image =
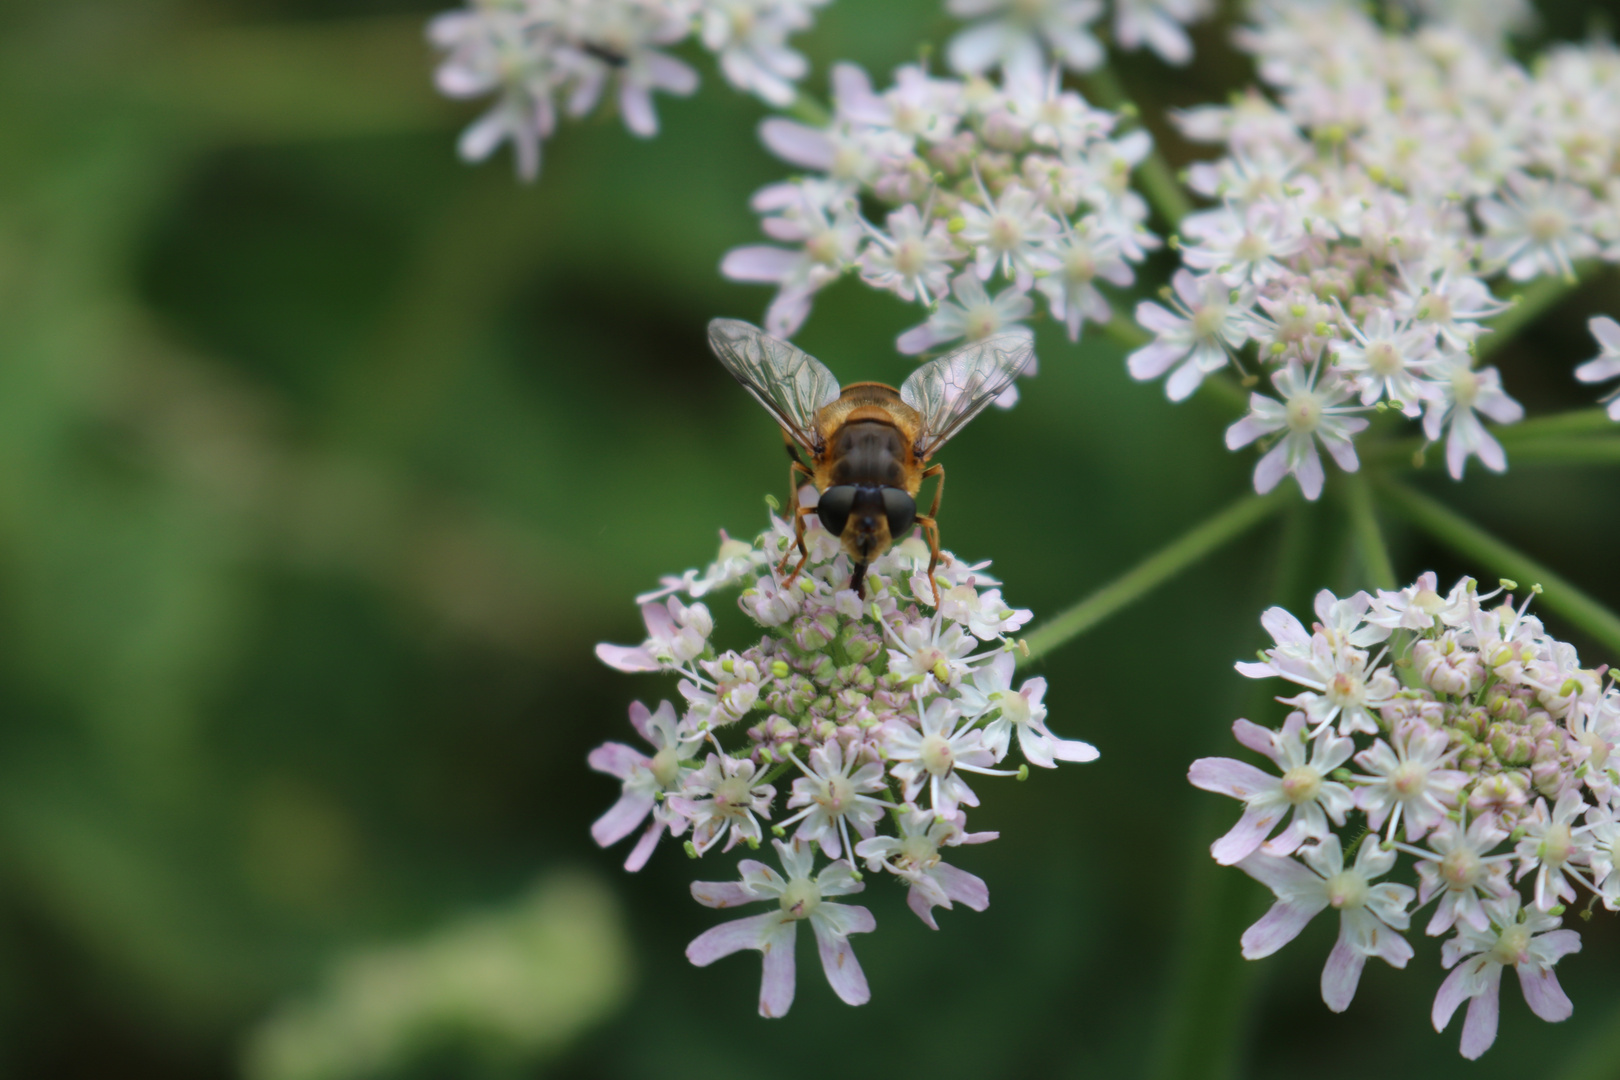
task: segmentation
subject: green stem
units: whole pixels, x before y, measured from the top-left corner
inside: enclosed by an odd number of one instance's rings
[[[1581,277],[1588,277],[1600,264],[1595,261],[1588,261],[1575,265],[1576,277],[1568,279],[1557,277],[1544,277],[1534,282],[1517,297],[1514,306],[1490,322],[1491,332],[1481,337],[1476,346],[1476,355],[1482,359],[1513,339],[1522,329],[1559,302],[1576,288]]]
[[[1368,577],[1375,587],[1386,590],[1397,589],[1397,581],[1392,562],[1378,520],[1365,474],[1357,472],[1346,474],[1342,487],[1358,554]]]
[[[1459,553],[1484,565],[1491,573],[1519,582],[1521,586],[1541,585],[1543,589],[1539,602],[1620,656],[1620,617],[1553,571],[1487,533],[1478,526],[1438,502],[1387,477],[1378,484],[1387,502],[1410,522]]]
[[[1142,347],[1154,340],[1153,336],[1130,317],[1116,311],[1112,318],[1103,328],[1103,332],[1114,341],[1128,349],[1134,350]]]
[[[1512,464],[1597,464],[1620,464],[1620,437],[1603,438],[1552,438],[1529,441],[1511,448]]]
[[[830,125],[832,118],[830,110],[811,95],[800,91],[786,110],[790,116],[812,127],[825,128]]]
[[[1526,440],[1560,436],[1604,433],[1614,429],[1616,425],[1603,408],[1591,408],[1571,411],[1533,418],[1497,430],[1493,433],[1505,444]]]
[[[1172,968],[1166,981],[1168,989],[1146,1074],[1149,1080],[1230,1080],[1238,1076],[1249,1033],[1246,1018],[1258,983],[1269,970],[1243,959],[1238,944],[1243,930],[1265,910],[1267,893],[1234,867],[1218,866],[1209,855],[1206,842],[1229,827],[1233,816],[1229,802],[1198,795],[1200,810],[1188,838],[1188,862],[1178,878],[1184,897]],[[1296,501],[1284,517],[1274,560],[1275,575],[1269,591],[1273,603],[1291,607],[1308,595],[1303,587],[1322,550],[1311,533],[1314,515]],[[1258,684],[1248,692],[1252,717],[1264,715],[1274,688]]]
[[[1247,495],[1200,524],[1123,575],[1049,621],[1026,638],[1027,651],[1023,664],[1041,657],[1082,634],[1277,511],[1283,503],[1278,493],[1264,496]]]
[[[1156,147],[1136,168],[1136,176],[1141,190],[1172,232],[1193,209],[1170,167]],[[1103,67],[1085,76],[1082,81],[1092,103],[1108,110],[1138,113],[1110,68]]]
[[[1503,444],[1513,462],[1608,463],[1615,460],[1611,439],[1581,437],[1608,435],[1620,428],[1602,408],[1571,411],[1540,417],[1509,426],[1492,428],[1492,434]],[[1430,444],[1420,437],[1375,442],[1360,450],[1363,460],[1370,463],[1404,467],[1412,461],[1414,455]]]

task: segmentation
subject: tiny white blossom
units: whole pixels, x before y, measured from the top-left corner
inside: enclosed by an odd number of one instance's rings
[[[1576,378],[1583,382],[1591,383],[1607,381],[1620,375],[1620,324],[1608,316],[1597,316],[1588,321],[1589,330],[1600,346],[1599,356],[1580,365],[1575,371]],[[1606,404],[1609,418],[1620,422],[1620,390],[1615,390],[1602,399]]]
[[[722,909],[753,902],[776,900],[779,910],[731,921],[704,932],[691,942],[685,953],[693,965],[704,966],[746,948],[762,952],[764,967],[759,1004],[759,1014],[768,1018],[786,1015],[794,999],[796,977],[794,956],[798,923],[809,920],[828,982],[841,1000],[852,1005],[864,1004],[871,998],[867,981],[848,940],[851,935],[873,931],[876,923],[867,908],[831,902],[825,897],[849,895],[865,889],[846,862],[831,863],[812,878],[813,854],[809,846],[774,841],[786,877],[758,861],[744,859],[740,864],[741,882],[694,882],[692,896],[706,906]]]
[[[1580,938],[1574,930],[1557,929],[1561,919],[1533,910],[1521,911],[1517,893],[1485,904],[1495,925],[1486,930],[1460,924],[1457,935],[1445,943],[1442,951],[1443,963],[1453,971],[1440,986],[1430,1015],[1436,1031],[1443,1031],[1464,999],[1470,1002],[1462,1033],[1461,1054],[1468,1059],[1477,1059],[1495,1042],[1498,1024],[1501,975],[1505,967],[1513,965],[1527,1004],[1536,1015],[1553,1023],[1569,1018],[1574,1008],[1560,986],[1552,968],[1561,957],[1580,951]]]
[[[1315,500],[1321,493],[1325,477],[1316,448],[1318,439],[1345,472],[1355,472],[1360,466],[1350,437],[1368,427],[1367,419],[1349,414],[1357,410],[1341,405],[1351,394],[1342,386],[1320,388],[1316,377],[1288,366],[1274,375],[1272,381],[1284,398],[1281,402],[1257,393],[1251,395],[1251,413],[1227,429],[1226,442],[1229,449],[1238,449],[1268,434],[1283,432],[1276,445],[1261,458],[1254,475],[1254,487],[1261,495],[1273,489],[1285,475],[1294,475],[1307,499]]]

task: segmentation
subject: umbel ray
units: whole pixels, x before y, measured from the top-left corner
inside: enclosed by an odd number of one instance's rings
[[[804,517],[815,513],[854,563],[851,587],[863,598],[866,567],[914,524],[921,524],[931,551],[928,573],[937,609],[940,595],[933,574],[940,557],[937,517],[943,485],[943,466],[928,463],[935,452],[970,420],[1011,386],[1034,358],[1033,339],[1024,333],[1005,333],[973,343],[919,367],[898,389],[874,381],[842,386],[827,367],[798,348],[740,320],[716,319],[709,324],[710,345],[726,369],[780,422],[791,458],[789,505],[794,506],[795,543],[801,557],[787,581],[794,580],[809,556],[804,540]],[[817,506],[801,507],[796,496],[801,476],[809,480],[820,494]],[[917,513],[916,498],[924,481],[937,478],[929,513]],[[777,569],[785,569],[791,547]],[[800,448],[809,455],[809,465],[799,455]]]

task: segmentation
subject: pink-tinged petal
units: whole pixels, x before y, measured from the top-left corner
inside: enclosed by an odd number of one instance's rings
[[[975,875],[945,863],[935,865],[932,873],[952,900],[963,904],[975,911],[985,911],[989,903],[987,883]]]
[[[627,128],[638,137],[647,138],[657,134],[658,124],[650,90],[645,86],[627,82],[622,85],[619,96],[620,112]]]
[[[1471,1000],[1462,1033],[1460,1049],[1461,1055],[1470,1060],[1478,1059],[1494,1042],[1498,1030],[1501,965],[1491,965],[1485,974],[1486,988]]]
[[[759,1012],[762,1017],[772,1018],[785,1015],[793,1002],[795,990],[795,954],[797,920],[782,920],[775,933],[762,943],[763,969]]]
[[[647,755],[625,744],[610,742],[596,748],[589,753],[587,760],[590,767],[597,771],[611,775],[622,780],[630,776],[637,768],[648,765],[650,761]]]
[[[1320,497],[1325,481],[1325,473],[1314,442],[1307,445],[1299,460],[1295,469],[1295,475],[1304,496],[1308,501],[1314,501]],[[1260,489],[1260,467],[1256,469],[1256,491],[1262,493],[1270,488]],[[1273,452],[1284,449],[1288,440],[1284,440]]]
[[[1346,472],[1356,472],[1359,468],[1359,461],[1352,441],[1348,439],[1324,437],[1322,441],[1324,446],[1342,470]]]
[[[596,656],[605,664],[626,673],[655,672],[663,670],[655,658],[643,647],[631,647],[602,643],[595,647]]]
[[[970,74],[980,73],[993,64],[1001,53],[1005,31],[997,22],[991,22],[966,29],[958,34],[949,42],[947,50],[950,66],[957,71]]]
[[[1608,316],[1594,316],[1588,323],[1589,330],[1605,352],[1620,352],[1620,323]],[[1617,362],[1615,374],[1620,374],[1620,362]]]
[[[1229,426],[1225,434],[1225,442],[1229,450],[1236,450],[1277,429],[1271,425],[1250,414]]]
[[[908,891],[907,900],[907,905],[929,928],[937,931],[939,928],[932,914],[932,910],[935,904],[928,891],[914,883]]]
[[[1314,887],[1320,880],[1316,874],[1295,858],[1285,858],[1254,854],[1237,864],[1239,868],[1257,881],[1278,893]]]
[[[706,966],[719,959],[745,949],[763,949],[771,936],[779,931],[783,913],[779,910],[727,922],[707,930],[692,941],[686,949],[686,957],[696,966]]]
[[[1461,417],[1453,423],[1451,432],[1447,439],[1446,456],[1448,471],[1454,480],[1462,480],[1469,451],[1469,445],[1462,436],[1465,425],[1472,421],[1472,416]]]
[[[652,810],[655,800],[653,795],[626,791],[610,809],[594,822],[591,828],[592,838],[602,847],[610,846],[636,829]]]
[[[1285,811],[1282,807],[1258,807],[1252,806],[1247,808],[1237,824],[1226,834],[1211,845],[1211,854],[1220,865],[1232,865],[1248,857],[1267,839]]]
[[[1188,773],[1189,782],[1201,789],[1245,800],[1274,788],[1278,785],[1278,780],[1252,765],[1231,758],[1201,758],[1192,763]]]
[[[1343,1012],[1349,1007],[1356,991],[1366,958],[1351,946],[1342,934],[1330,953],[1321,977],[1321,989],[1324,1001],[1333,1012]]]
[[[870,993],[867,981],[848,939],[844,936],[824,931],[818,920],[811,919],[824,972],[833,990],[847,1005],[862,1005],[869,1001]]]
[[[1499,442],[1481,426],[1476,434],[1475,452],[1485,466],[1495,472],[1504,472],[1507,467],[1506,456]]]
[[[1142,381],[1150,380],[1161,375],[1190,351],[1191,345],[1168,342],[1153,342],[1131,353],[1127,359],[1128,372],[1135,379]]]
[[[1253,480],[1253,486],[1258,494],[1265,494],[1274,489],[1288,472],[1288,442],[1284,439],[1266,453],[1256,465]],[[1300,478],[1301,487],[1304,491],[1304,479]]]
[[[1320,834],[1311,830],[1302,817],[1297,814],[1283,831],[1260,846],[1259,850],[1266,854],[1280,857],[1291,855],[1308,839],[1318,838]]]
[[[1167,381],[1165,387],[1167,399],[1176,403],[1190,397],[1201,385],[1206,373],[1196,363],[1188,362],[1175,370]]]
[[[679,96],[689,95],[695,91],[700,83],[697,72],[684,62],[664,54],[653,52],[647,57],[647,65],[651,84],[664,91]]]
[[[1581,940],[1578,932],[1570,929],[1561,929],[1537,936],[1534,941],[1536,947],[1535,952],[1537,958],[1546,964],[1551,964],[1563,956],[1579,952],[1581,948]]]
[[[641,701],[633,701],[630,705],[628,711],[629,720],[637,732],[649,742],[653,742],[652,728],[650,722],[653,714]],[[660,703],[660,712],[669,707],[667,701]]]
[[[770,151],[788,163],[804,168],[826,172],[833,168],[836,155],[835,147],[825,132],[790,120],[773,117],[762,122],[759,129],[761,140]]]
[[[1241,717],[1233,725],[1234,737],[1245,747],[1276,761],[1276,750],[1272,741],[1272,731]],[[1272,673],[1269,665],[1253,665],[1266,667],[1268,676]]]
[[[765,327],[770,334],[783,339],[791,337],[802,325],[810,312],[813,289],[785,290],[775,297],[767,309]]]
[[[1567,1019],[1573,1012],[1572,1003],[1559,984],[1554,970],[1549,967],[1538,969],[1532,964],[1520,964],[1516,968],[1524,998],[1532,1011],[1543,1020],[1557,1022]]]
[[[1265,662],[1249,662],[1239,661],[1234,664],[1235,670],[1246,677],[1253,678],[1268,678],[1275,677],[1280,674],[1272,664]]]
[[[1588,383],[1605,381],[1620,375],[1620,359],[1605,357],[1601,357],[1581,364],[1575,369],[1574,373],[1577,380]]]
[[[1471,961],[1455,967],[1441,985],[1436,995],[1431,1011],[1431,1021],[1437,1033],[1443,1031],[1459,1006],[1469,997],[1470,981],[1469,972],[1477,961]]]
[[[752,245],[733,249],[723,257],[720,269],[723,276],[736,281],[767,283],[780,283],[791,275],[802,257],[798,251],[767,245]]]
[[[664,822],[655,819],[632,850],[624,863],[624,869],[628,872],[637,872],[644,867],[665,830]]]
[[[759,901],[761,897],[754,895],[751,890],[740,882],[693,882],[690,887],[692,895],[699,903],[712,908],[721,909]]]
[[[929,324],[925,323],[903,333],[897,338],[896,345],[897,350],[904,355],[913,355],[926,351],[934,346],[939,341]]]
[[[1185,329],[1188,324],[1186,320],[1172,313],[1158,304],[1151,301],[1143,301],[1138,304],[1135,314],[1136,321],[1144,328],[1157,335],[1171,334]],[[1183,354],[1191,347],[1190,344],[1182,349]]]
[[[1247,959],[1259,959],[1270,955],[1294,939],[1320,910],[1279,901],[1259,920],[1245,931],[1240,942],[1243,956]]]
[[[1270,634],[1278,645],[1305,645],[1310,643],[1312,637],[1297,617],[1283,607],[1273,606],[1263,613],[1260,620],[1263,628]]]
[[[1094,746],[1084,741],[1061,739],[1053,736],[1050,745],[1052,756],[1061,761],[1081,763],[1097,760],[1101,754]]]

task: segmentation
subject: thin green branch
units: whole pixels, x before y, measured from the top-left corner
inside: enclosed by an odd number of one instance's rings
[[[786,110],[789,115],[805,124],[819,129],[828,127],[832,120],[831,110],[813,96],[801,90]]]
[[[1178,876],[1183,904],[1158,1030],[1146,1073],[1149,1080],[1232,1080],[1240,1074],[1240,1061],[1248,1037],[1246,1018],[1257,985],[1268,969],[1245,960],[1236,945],[1241,934],[1265,908],[1266,892],[1234,868],[1217,865],[1208,853],[1207,842],[1230,826],[1230,810],[1225,801],[1199,796],[1197,817],[1188,835],[1187,856],[1191,859]],[[1284,513],[1273,563],[1274,577],[1269,590],[1272,603],[1289,607],[1309,594],[1304,585],[1318,574],[1322,546],[1313,542],[1313,514],[1298,500]],[[1257,683],[1242,696],[1249,698],[1249,716],[1263,716],[1274,689]]]
[[[1414,525],[1466,557],[1478,562],[1492,574],[1513,580],[1526,587],[1538,584],[1544,589],[1539,602],[1620,656],[1620,616],[1550,569],[1514,549],[1440,503],[1392,479],[1384,478],[1379,483],[1380,492],[1388,504]]]
[[[1368,482],[1364,473],[1346,473],[1342,487],[1357,552],[1371,583],[1379,589],[1392,590],[1397,589],[1397,581],[1393,566],[1373,504]]]
[[[1140,189],[1170,229],[1174,231],[1193,209],[1170,167],[1156,146],[1135,170]],[[1093,104],[1109,110],[1138,114],[1113,72],[1106,66],[1084,76],[1082,82]]]
[[[1039,658],[1089,630],[1277,511],[1283,503],[1277,492],[1266,496],[1247,495],[1197,526],[1120,577],[1041,626],[1027,637],[1024,664]]]
[[[1576,276],[1571,278],[1545,277],[1534,282],[1517,297],[1513,307],[1499,315],[1489,323],[1491,332],[1481,337],[1476,346],[1476,355],[1483,359],[1510,341],[1523,329],[1572,292],[1583,277],[1589,277],[1592,271],[1601,265],[1595,261],[1586,261],[1575,265]]]
[[[1511,447],[1511,460],[1514,465],[1549,464],[1572,465],[1609,465],[1620,464],[1620,436],[1604,438],[1552,438],[1535,440]]]
[[[1537,417],[1498,429],[1493,432],[1505,445],[1520,441],[1560,436],[1607,433],[1616,429],[1616,423],[1608,417],[1606,411],[1600,408],[1590,408]]]
[[[1133,350],[1143,347],[1154,340],[1153,336],[1133,319],[1123,313],[1115,312],[1112,318],[1102,329],[1105,334],[1124,347]]]
[[[1492,428],[1491,432],[1503,445],[1513,463],[1607,464],[1616,461],[1613,436],[1620,432],[1620,426],[1608,418],[1604,409],[1595,408],[1571,411],[1537,418],[1512,425]],[[1415,467],[1414,456],[1430,444],[1422,436],[1374,442],[1360,449],[1361,458],[1370,464],[1396,467]],[[1427,459],[1426,464],[1438,463],[1443,457],[1437,454]]]

